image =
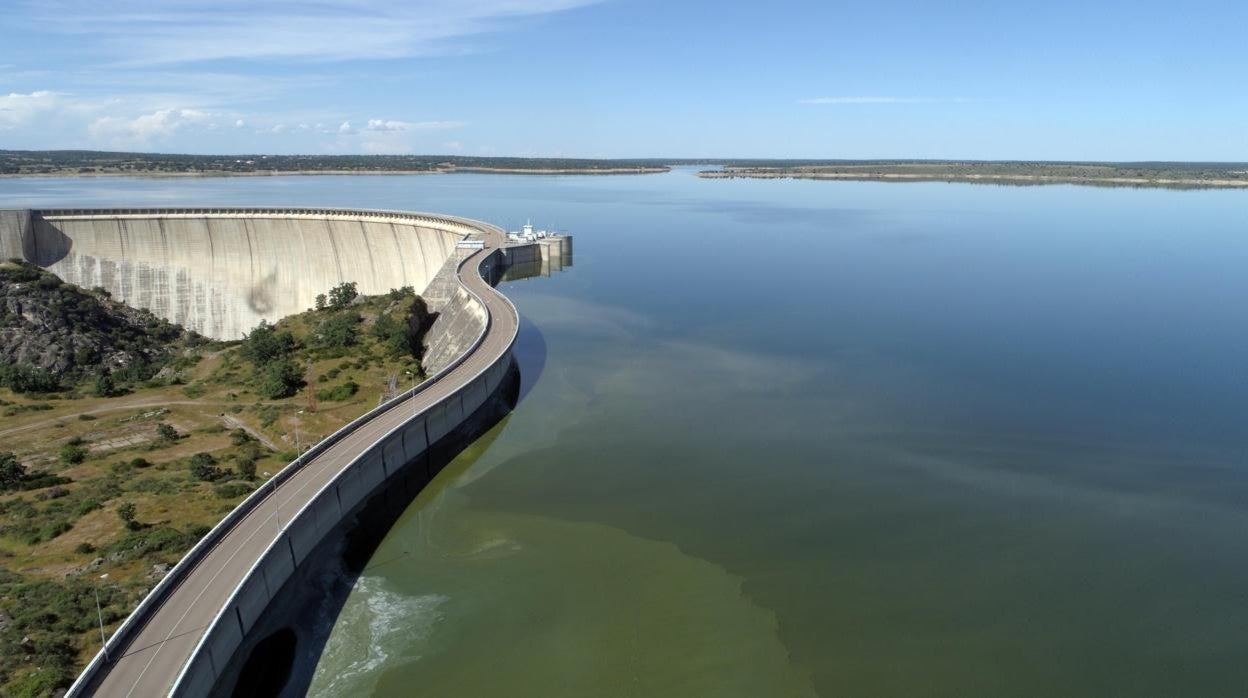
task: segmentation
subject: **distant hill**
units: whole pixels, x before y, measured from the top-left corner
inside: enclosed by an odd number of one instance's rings
[[[18,176],[29,175],[242,175],[300,173],[314,174],[321,173],[433,173],[463,171],[510,173],[600,174],[662,172],[668,169],[662,161],[650,159],[613,159],[482,157],[436,155],[281,155],[259,154],[207,155],[93,151],[76,150],[31,151],[0,150],[0,175]]]

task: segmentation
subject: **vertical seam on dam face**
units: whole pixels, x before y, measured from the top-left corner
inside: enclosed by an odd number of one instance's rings
[[[363,239],[363,245],[368,255],[369,265],[372,278],[376,279],[378,275],[377,272],[372,247],[372,238],[364,221],[360,220],[358,224],[360,228]]]
[[[407,268],[407,262],[406,255],[404,255],[397,228],[392,221],[389,226],[396,254],[398,258],[402,272],[403,281],[402,286],[411,286],[415,287],[416,283],[412,280]]]
[[[333,250],[333,258],[337,274],[338,283],[341,283],[344,277],[342,269],[341,258],[338,249],[332,225],[329,220],[323,220],[322,222],[331,247]]]

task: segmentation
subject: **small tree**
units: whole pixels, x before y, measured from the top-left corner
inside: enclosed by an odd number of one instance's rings
[[[216,467],[217,460],[210,454],[205,452],[201,452],[193,455],[190,460],[190,472],[195,479],[203,481],[211,481],[217,479],[221,474],[220,469]]]
[[[70,442],[65,444],[60,448],[59,457],[62,463],[66,465],[75,465],[83,462],[88,454],[88,450],[80,443],[76,443],[74,439]]]
[[[101,373],[96,378],[94,385],[94,394],[99,397],[114,397],[120,394],[112,378],[111,374],[107,373]]]
[[[289,397],[295,394],[303,382],[301,373],[297,366],[289,360],[275,361],[266,366],[257,389],[263,397],[270,399],[279,399]]]
[[[257,466],[255,460],[249,457],[242,457],[238,462],[238,473],[240,477],[249,480],[255,479]]]
[[[137,508],[132,502],[123,502],[116,508],[116,513],[126,527],[131,530],[136,530],[139,526],[136,519],[137,513]]]
[[[25,478],[27,473],[26,467],[20,462],[12,452],[0,452],[0,490],[8,490],[17,489]]]
[[[329,293],[329,302],[331,306],[336,309],[346,308],[358,295],[357,286],[356,282],[344,282],[332,288]]]
[[[273,361],[284,358],[295,348],[295,338],[288,332],[279,332],[265,321],[261,323],[249,333],[245,335],[241,349],[242,355],[258,367],[263,366]]]
[[[164,423],[158,423],[156,426],[156,432],[158,439],[164,442],[171,442],[176,441],[179,437],[179,435],[175,428],[168,424]]]
[[[323,294],[317,294],[315,298],[315,309],[318,311],[322,311],[326,309],[327,305],[327,299],[326,295],[322,293]]]
[[[320,323],[316,331],[317,344],[321,347],[328,349],[342,349],[357,344],[357,326],[360,320],[360,316],[354,312],[340,312],[332,315]]]

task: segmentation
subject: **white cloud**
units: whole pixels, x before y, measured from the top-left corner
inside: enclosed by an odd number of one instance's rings
[[[43,114],[53,111],[62,104],[64,95],[51,91],[43,90],[26,94],[16,93],[0,96],[0,129],[13,129],[28,124]]]
[[[257,3],[247,0],[220,0],[210,5],[198,3],[172,3],[165,0],[121,0],[102,5],[94,0],[64,0],[54,3],[28,2],[32,22],[40,31],[73,35],[88,52],[120,64],[151,66],[212,61],[262,59],[331,61],[396,58],[464,50],[452,40],[499,30],[506,19],[553,13],[591,4],[598,0],[428,0],[398,3],[379,0],[324,0],[315,4]]]
[[[93,138],[115,145],[146,145],[153,141],[166,140],[186,126],[212,126],[212,114],[193,109],[178,109],[168,108],[131,118],[112,116],[102,116],[91,122],[87,130]]]
[[[463,152],[463,144],[459,141],[449,141],[443,143],[442,146],[443,149],[449,152]]]
[[[440,121],[408,122],[393,120],[369,119],[363,130],[373,132],[395,132],[429,130],[440,130],[458,128],[464,126],[463,122],[455,121]]]
[[[243,119],[237,119],[234,123],[234,127],[237,128],[241,128],[245,127],[246,123]]]
[[[350,134],[354,132],[349,121],[344,121],[338,128],[338,134]]]
[[[391,120],[369,119],[364,129],[365,131],[384,132],[395,132],[407,130],[407,126],[404,122]]]
[[[960,97],[944,98],[891,96],[824,96],[797,100],[798,104],[817,105],[849,105],[872,104],[913,104],[936,103],[963,103],[977,100]]]
[[[888,104],[911,103],[925,103],[938,101],[930,98],[906,97],[874,96],[838,96],[836,97],[818,97],[798,100],[798,104]]]

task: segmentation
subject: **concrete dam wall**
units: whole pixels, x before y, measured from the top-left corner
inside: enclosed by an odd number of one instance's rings
[[[52,271],[66,281],[86,288],[103,287],[119,300],[215,339],[239,339],[262,320],[271,321],[312,308],[317,295],[342,282],[357,282],[360,293],[376,294],[409,285],[422,294],[453,254],[458,241],[478,230],[448,217],[397,212],[290,209],[130,209],[124,210],[0,211],[0,253],[5,258],[19,257]]]

